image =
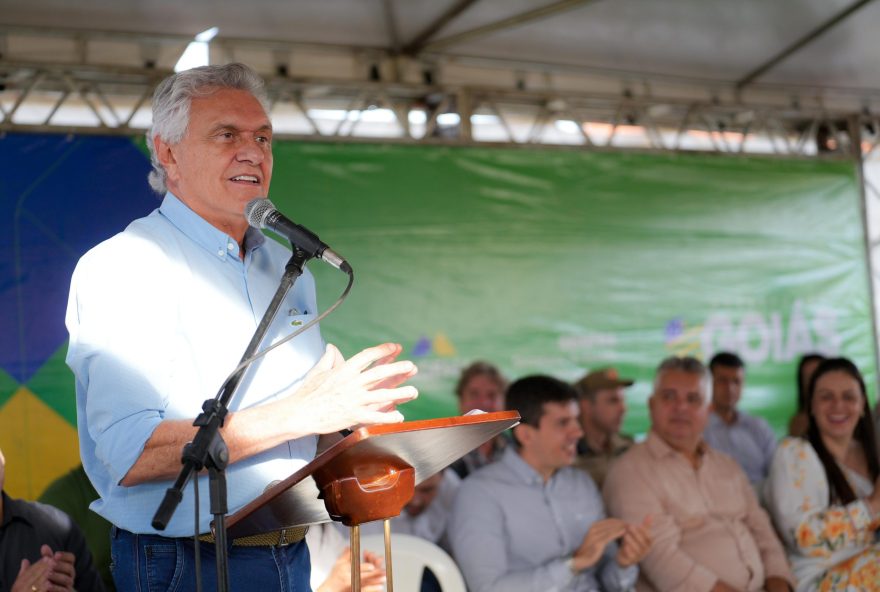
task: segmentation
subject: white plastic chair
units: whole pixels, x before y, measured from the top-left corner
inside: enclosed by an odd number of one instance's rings
[[[391,537],[392,551],[392,563],[394,591],[411,592],[419,590],[424,568],[428,567],[434,574],[443,592],[466,592],[465,582],[458,567],[453,560],[443,549],[425,539],[405,534],[396,534],[392,533]],[[361,537],[361,551],[366,550],[384,557],[385,550],[383,534],[372,534]]]

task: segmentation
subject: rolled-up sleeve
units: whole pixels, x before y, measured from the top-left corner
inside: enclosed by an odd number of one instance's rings
[[[93,443],[95,457],[105,466],[112,483],[119,483],[140,455],[145,444],[164,417],[167,402],[165,396],[169,374],[173,371],[172,344],[168,343],[170,317],[162,295],[138,279],[137,267],[118,260],[125,252],[110,253],[99,250],[100,258],[90,255],[82,259],[73,276],[66,321],[70,336],[67,362],[76,377],[79,412],[86,415],[79,420],[87,426],[87,436]],[[114,269],[116,274],[111,278],[104,268]]]

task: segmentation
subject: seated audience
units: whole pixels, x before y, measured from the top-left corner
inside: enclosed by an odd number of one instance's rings
[[[452,469],[448,468],[424,480],[415,487],[414,495],[402,510],[401,514],[391,519],[392,541],[396,534],[412,535],[426,540],[451,553],[447,535],[447,529],[455,496],[461,481],[457,474]],[[420,588],[421,592],[430,592],[439,591],[440,587],[435,575],[426,567]],[[361,525],[361,535],[384,535],[384,521],[376,521]],[[348,537],[348,528],[340,523],[334,523],[342,536]]]
[[[604,486],[604,495],[610,515],[635,523],[649,515],[653,517],[651,532],[654,543],[642,562],[637,590],[670,592],[787,591],[793,582],[783,549],[745,474],[734,460],[706,445],[701,437],[708,417],[708,375],[703,364],[694,358],[671,358],[663,361],[658,368],[649,407],[652,425],[646,441],[635,445],[612,465]]]
[[[709,366],[712,378],[712,402],[707,426],[703,434],[704,441],[713,448],[731,456],[739,463],[751,483],[756,486],[766,478],[777,443],[773,430],[763,418],[753,416],[737,408],[742,392],[745,376],[745,364],[738,355],[727,352],[720,352],[711,359]]]
[[[858,370],[849,360],[838,358],[823,361],[814,374],[807,392],[808,428],[806,438],[787,438],[780,446],[774,458],[766,487],[765,497],[778,530],[784,539],[798,584],[797,591],[863,591],[880,590],[880,541],[877,536],[880,522],[880,473],[875,436],[863,379]]]
[[[69,591],[76,590],[80,592],[104,591],[103,583],[98,575],[82,534],[68,516],[56,508],[39,503],[10,498],[2,489],[5,478],[5,458],[0,450],[0,592]]]
[[[634,444],[632,438],[619,432],[626,412],[624,388],[632,385],[634,380],[621,378],[613,367],[590,372],[573,385],[579,396],[580,422],[584,435],[578,442],[577,450],[578,454],[575,466],[588,472],[598,487],[601,488],[610,463]]]
[[[37,500],[43,503],[54,506],[67,514],[83,533],[97,569],[104,583],[105,589],[109,592],[115,591],[115,586],[110,569],[110,531],[111,525],[106,519],[89,509],[90,504],[99,497],[87,476],[81,463],[68,473],[52,482]]]
[[[504,392],[507,385],[507,381],[496,366],[484,361],[477,361],[462,370],[455,388],[459,401],[459,410],[462,415],[475,410],[494,412],[504,410]],[[464,479],[469,473],[498,459],[503,451],[508,441],[505,435],[499,435],[454,462],[451,467],[460,478]]]
[[[344,536],[331,522],[310,526],[305,539],[309,549],[311,565],[310,582],[311,588],[317,592],[351,592],[351,568],[347,532]],[[361,592],[381,592],[385,589],[386,575],[382,558],[368,551],[364,551],[360,569]]]
[[[455,472],[450,469],[445,469],[424,480],[416,486],[413,497],[406,505],[400,515],[391,519],[392,539],[394,534],[400,533],[419,537],[439,546],[448,552],[450,551],[447,536],[447,529],[455,497],[461,481]],[[361,535],[385,533],[382,520],[361,525]],[[336,523],[341,532],[347,535],[348,528],[340,523]]]
[[[805,436],[807,432],[808,422],[808,415],[806,406],[807,390],[811,378],[817,367],[826,358],[822,355],[817,353],[801,355],[797,370],[798,400],[798,409],[796,413],[790,420],[788,430],[789,436],[800,437]]]
[[[520,413],[522,420],[513,430],[514,443],[505,450],[501,459],[475,472],[463,481],[456,497],[449,532],[453,553],[471,592],[528,592],[602,590],[607,592],[629,590],[637,580],[639,562],[651,545],[646,523],[628,524],[620,520],[607,518],[596,486],[585,473],[571,466],[576,456],[576,443],[581,436],[575,390],[568,384],[547,376],[532,376],[513,382],[506,393],[506,407]]]

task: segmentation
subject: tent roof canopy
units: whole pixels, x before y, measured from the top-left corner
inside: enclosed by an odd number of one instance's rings
[[[216,26],[220,34],[210,43],[211,63],[244,61],[267,77],[273,103],[300,113],[291,133],[333,138],[365,132],[362,125],[345,121],[377,107],[392,111],[403,140],[436,137],[439,115],[458,113],[461,123],[452,140],[462,141],[540,142],[554,122],[578,123],[563,143],[612,146],[620,126],[643,125],[644,146],[679,149],[682,135],[687,129],[710,135],[712,149],[735,152],[749,151],[745,139],[760,136],[786,154],[808,154],[833,135],[835,151],[845,150],[845,131],[859,121],[873,148],[880,143],[880,61],[873,59],[880,45],[873,31],[880,23],[880,3],[863,0],[416,0],[248,0],[115,0],[5,0],[0,22],[0,129],[57,129],[70,102],[95,123],[97,132],[130,133],[143,125],[153,86],[171,70],[197,33]],[[495,118],[490,136],[471,134],[474,115]],[[344,121],[327,125],[315,120],[314,109],[342,110]],[[407,114],[414,109],[424,112],[423,131],[413,133]]]
[[[120,0],[110,3],[103,0],[6,0],[1,18],[5,24],[38,27],[58,27],[138,33],[163,33],[190,36],[212,26],[220,27],[220,38],[241,38],[335,45],[412,54],[426,60],[446,59],[497,60],[514,68],[537,63],[548,69],[598,71],[637,78],[676,78],[710,86],[756,85],[823,90],[832,89],[869,100],[880,93],[880,43],[874,33],[880,24],[880,6],[867,0],[736,0],[563,0],[421,0],[310,0],[233,2],[226,0]]]

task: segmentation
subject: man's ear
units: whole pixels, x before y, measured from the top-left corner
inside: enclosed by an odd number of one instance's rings
[[[520,446],[523,446],[530,442],[534,435],[535,429],[534,427],[524,423],[521,423],[513,428],[513,436]]]
[[[155,152],[157,159],[165,171],[168,179],[174,181],[178,178],[176,160],[172,146],[163,140],[156,134],[152,139]]]
[[[592,416],[593,407],[592,402],[588,397],[578,398],[578,405],[580,413],[580,419],[588,418]]]
[[[649,397],[647,402],[648,404],[649,414],[653,414],[653,412],[654,408],[657,403],[657,398],[656,393],[652,393]]]

